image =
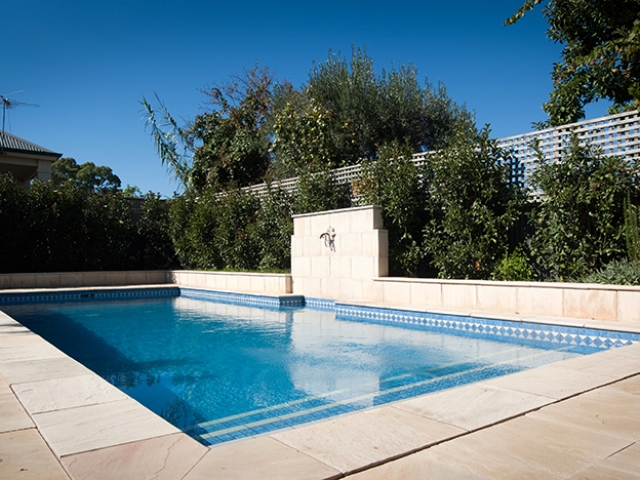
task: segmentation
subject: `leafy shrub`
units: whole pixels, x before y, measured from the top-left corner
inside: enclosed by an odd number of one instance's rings
[[[39,272],[105,270],[120,270],[132,267],[137,235],[133,222],[129,203],[120,192],[95,193],[70,182],[59,187],[49,182],[34,181],[28,191],[22,191],[10,177],[0,175],[0,251],[11,252],[0,259],[0,272]]]
[[[178,264],[170,233],[171,229],[169,213],[170,209],[170,201],[160,200],[160,195],[150,192],[144,196],[141,218],[136,222],[137,238],[137,243],[134,248],[135,261],[137,268],[146,269],[161,269],[176,268]]]
[[[425,203],[427,194],[426,190],[427,180],[424,175],[420,175],[417,167],[411,162],[412,150],[408,145],[402,146],[396,141],[380,149],[380,157],[374,162],[363,162],[359,185],[359,191],[365,204],[382,206],[385,227],[388,231],[389,239],[389,248],[390,274],[399,276],[406,275],[416,277],[425,258],[421,232],[426,220]]]
[[[202,194],[198,196],[187,194],[173,200],[169,213],[171,226],[170,233],[178,259],[183,268],[190,269],[210,270],[222,268],[222,261],[218,251],[213,247],[213,239],[217,225],[217,219],[215,215],[215,195]]]
[[[617,157],[605,156],[602,151],[590,146],[581,146],[575,135],[560,161],[553,163],[546,163],[542,153],[538,151],[538,161],[533,177],[534,185],[543,192],[542,202],[532,211],[531,220],[535,231],[531,243],[531,250],[538,276],[542,279],[561,281],[584,277],[612,261],[625,256],[624,221],[623,205],[627,195],[636,200],[639,196],[637,172],[629,162]]]
[[[132,218],[130,205],[121,193],[89,194],[86,198],[86,205],[84,210],[85,252],[85,261],[84,270],[123,270],[131,267],[131,249],[136,233]]]
[[[317,171],[306,170],[298,177],[297,192],[294,202],[294,209],[295,213],[310,213],[349,207],[351,204],[351,195],[350,186],[337,184],[328,168]]]
[[[260,209],[257,215],[257,227],[256,234],[260,250],[260,261],[258,267],[260,271],[283,271],[290,270],[291,264],[291,236],[293,232],[292,207],[292,198],[286,191],[276,188],[268,187],[268,195],[262,199]]]
[[[624,208],[624,230],[626,245],[627,255],[630,260],[636,264],[640,263],[640,230],[638,226],[638,215],[639,217],[638,207],[631,204],[629,196],[625,199]]]
[[[256,232],[258,201],[249,193],[241,190],[231,191],[220,194],[211,189],[199,195],[188,194],[173,200],[170,211],[171,229],[170,234],[181,265],[188,269],[215,270],[255,270],[259,262],[259,245]]]
[[[531,281],[534,277],[534,273],[528,259],[519,246],[510,254],[506,253],[497,265],[492,275],[492,280],[509,281]]]
[[[585,276],[580,279],[581,282],[588,283],[627,285],[640,285],[640,265],[635,262],[631,262],[626,258],[621,260],[613,260],[595,272]]]
[[[430,218],[424,229],[424,240],[427,252],[431,255],[440,278],[479,279],[488,279],[507,249],[509,229],[519,217],[525,194],[519,184],[510,182],[510,169],[513,164],[508,153],[498,147],[494,140],[490,140],[488,127],[479,133],[471,123],[458,128],[448,147],[437,153],[429,162],[431,179],[427,207]]]
[[[28,197],[27,192],[20,188],[14,178],[9,175],[0,175],[0,253],[0,272],[22,272],[29,255],[29,234],[25,227],[25,218],[28,207]]]
[[[257,225],[257,215],[259,204],[257,200],[251,193],[242,190],[228,191],[217,197],[214,206],[214,214],[217,218],[217,225],[210,243],[219,252],[223,268],[239,271],[257,270],[259,262],[259,244],[256,231]]]

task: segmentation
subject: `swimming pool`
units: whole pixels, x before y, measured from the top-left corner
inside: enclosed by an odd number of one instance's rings
[[[97,301],[94,293],[76,296],[66,303],[48,303],[2,306],[3,310],[155,412],[207,445],[259,434],[516,371],[630,342],[622,333],[535,326],[510,322],[341,305],[308,299],[313,308],[263,306],[250,308],[246,303],[268,304],[268,297],[222,296],[185,289],[162,296],[121,302]],[[223,302],[191,298],[212,296]]]

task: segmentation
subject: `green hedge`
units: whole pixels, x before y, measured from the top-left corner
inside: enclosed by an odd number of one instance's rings
[[[480,279],[561,281],[608,281],[637,283],[639,241],[637,205],[640,201],[640,183],[636,166],[620,158],[604,156],[600,150],[580,146],[576,138],[558,163],[539,162],[533,177],[535,187],[544,192],[539,203],[527,202],[523,186],[511,181],[516,165],[508,153],[498,148],[487,130],[478,131],[470,125],[458,130],[448,145],[418,168],[410,161],[411,150],[395,142],[382,148],[377,162],[364,162],[356,193],[364,203],[381,205],[388,235],[391,275]],[[143,199],[140,215],[132,216],[131,202],[119,192],[90,193],[70,185],[58,187],[35,180],[29,191],[22,190],[10,176],[0,175],[0,272],[33,272],[185,268],[190,269],[282,272],[290,269],[290,238],[293,232],[292,214],[348,207],[353,197],[351,190],[335,184],[328,170],[302,173],[295,196],[273,187],[260,200],[246,190],[192,192],[166,201],[150,193]]]
[[[119,192],[94,193],[69,185],[57,189],[50,183],[34,181],[28,191],[21,189],[10,175],[0,175],[0,273],[146,269],[162,269],[176,265],[171,240],[166,233],[168,224],[168,208],[156,196],[148,195],[143,204],[141,218],[134,223],[130,202]]]

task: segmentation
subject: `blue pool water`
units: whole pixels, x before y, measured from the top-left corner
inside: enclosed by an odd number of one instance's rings
[[[417,326],[410,322],[405,328],[389,324],[392,317],[375,318],[365,312],[361,316],[372,318],[336,318],[336,312],[303,308],[258,308],[177,296],[173,298],[138,300],[2,306],[4,311],[167,420],[205,444],[213,444],[275,430],[533,367],[597,350],[595,346],[530,339],[519,345],[495,334],[495,323],[480,331],[458,331],[451,334],[438,329]]]

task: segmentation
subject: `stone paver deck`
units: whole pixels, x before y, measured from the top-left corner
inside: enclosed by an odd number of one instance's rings
[[[0,479],[106,479],[133,480],[156,479],[178,480],[217,479],[325,479],[349,477],[355,480],[444,478],[449,479],[555,478],[578,479],[640,479],[640,344],[611,350],[415,398],[385,406],[211,448],[204,447],[115,388],[0,311]],[[578,324],[602,325],[577,319]]]

